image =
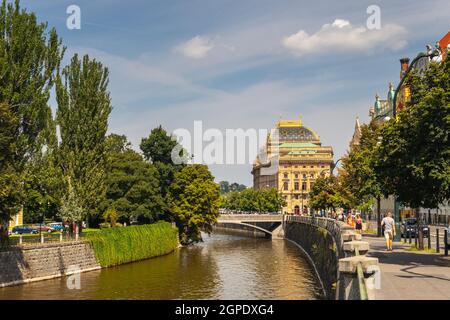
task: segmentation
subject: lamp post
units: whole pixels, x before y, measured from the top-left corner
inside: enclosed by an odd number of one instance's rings
[[[397,113],[397,100],[398,94],[404,82],[409,74],[414,68],[418,61],[423,58],[428,58],[430,59],[434,57],[439,55],[439,51],[436,49],[432,51],[425,53],[419,53],[412,61],[409,65],[407,69],[404,73],[394,93],[392,110],[393,118],[396,119]],[[400,220],[400,203],[394,195],[394,218],[396,225],[396,235],[394,239],[396,241],[401,241]],[[418,223],[420,223],[419,220],[418,218]]]

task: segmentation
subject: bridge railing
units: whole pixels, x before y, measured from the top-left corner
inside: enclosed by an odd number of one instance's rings
[[[280,214],[221,214],[218,218],[218,220],[222,220],[222,221],[226,220],[233,221],[231,220],[248,221],[282,221],[282,215]]]

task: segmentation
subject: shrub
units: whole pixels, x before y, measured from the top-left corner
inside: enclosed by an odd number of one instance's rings
[[[103,229],[99,232],[88,234],[85,238],[91,243],[96,256],[101,266],[106,267],[155,257],[167,254],[173,251],[178,245],[178,230],[172,227],[170,223],[161,221],[155,224]]]
[[[111,227],[110,223],[106,222],[104,223],[100,223],[99,226],[102,230],[103,229],[111,228]]]

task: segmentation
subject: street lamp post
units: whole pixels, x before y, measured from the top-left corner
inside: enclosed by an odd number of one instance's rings
[[[423,58],[432,58],[439,55],[439,50],[433,50],[432,52],[426,53],[419,53],[412,61],[403,75],[394,93],[392,111],[393,117],[395,120],[397,113],[397,100],[398,94],[404,82],[409,74],[413,69],[419,60]],[[394,219],[396,223],[396,232],[395,241],[401,241],[400,220],[400,203],[394,195]],[[419,220],[418,218],[418,223],[420,223]]]

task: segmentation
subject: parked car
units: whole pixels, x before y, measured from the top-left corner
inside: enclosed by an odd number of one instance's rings
[[[29,226],[16,226],[12,229],[11,233],[14,234],[37,234],[38,232],[39,231]]]
[[[51,233],[56,231],[55,229],[49,226],[41,224],[35,224],[31,227],[39,232],[44,232]]]
[[[66,228],[65,227],[62,222],[55,222],[53,223],[49,223],[48,226],[52,228],[56,231],[62,231]]]
[[[416,237],[416,235],[418,223],[416,218],[407,218],[402,222],[401,227],[401,236],[405,238],[406,237],[407,238],[412,237],[410,238]],[[423,229],[423,233],[424,237],[429,237],[429,230],[428,226],[424,226]]]

